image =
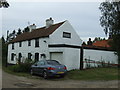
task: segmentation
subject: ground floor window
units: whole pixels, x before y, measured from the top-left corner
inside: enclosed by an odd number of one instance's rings
[[[39,61],[39,53],[35,53],[35,62],[38,61]]]
[[[14,53],[12,53],[11,56],[11,61],[14,61]]]
[[[28,59],[32,59],[32,54],[30,53],[28,53]]]
[[[41,54],[41,59],[46,59],[46,55],[45,54]]]
[[[22,54],[20,52],[18,55],[18,63],[21,63]]]

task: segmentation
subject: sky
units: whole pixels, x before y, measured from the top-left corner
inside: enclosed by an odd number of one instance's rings
[[[18,31],[18,28],[24,29],[27,25],[28,27],[28,22],[31,24],[35,23],[37,25],[37,29],[38,28],[45,26],[45,20],[51,17],[53,18],[55,24],[63,21],[68,20],[71,24],[77,33],[83,41],[87,41],[89,37],[90,38],[94,39],[96,37],[106,37],[104,33],[103,29],[100,25],[100,21],[99,21],[101,14],[100,9],[99,11],[99,6],[101,2],[94,2],[96,1],[91,2],[86,0],[83,2],[84,1],[79,2],[75,0],[74,1],[72,0],[64,2],[65,1],[57,2],[53,1],[49,2],[45,2],[34,0],[30,0],[29,2],[26,0],[22,1],[16,0],[17,1],[11,0],[9,1],[10,7],[6,9],[7,8],[4,8],[0,9],[0,27],[1,25],[0,29],[3,31],[0,31],[1,35],[2,35],[6,36],[6,32],[8,29],[11,33],[14,30]]]

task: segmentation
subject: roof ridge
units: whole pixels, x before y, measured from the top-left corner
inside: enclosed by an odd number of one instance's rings
[[[67,21],[66,19],[65,21],[59,22],[52,25],[50,26],[52,26],[63,23]],[[47,26],[42,26],[44,27],[36,28],[38,29],[45,28]],[[35,30],[36,30],[36,29],[35,28]]]
[[[47,28],[44,27],[46,26],[39,28],[35,29],[30,32],[25,32],[19,35],[11,41],[9,42],[12,43],[22,41],[26,41],[26,40],[38,38],[47,37],[51,34],[65,22],[64,20],[63,22],[61,22],[54,24]]]

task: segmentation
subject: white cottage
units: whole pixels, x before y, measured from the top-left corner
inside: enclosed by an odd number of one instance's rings
[[[82,45],[82,41],[78,35],[75,31],[70,23],[66,20],[66,21],[55,24],[53,24],[54,22],[52,19],[52,18],[46,20],[46,25],[45,27],[37,28],[37,30],[35,25],[30,26],[30,31],[28,32],[23,33],[19,35],[9,43],[8,48],[8,63],[11,64],[16,64],[18,59],[19,62],[24,62],[24,61],[26,58],[38,61],[39,60],[46,59],[50,59],[57,60],[61,63],[66,65],[68,69],[68,70],[75,69],[79,69],[80,67],[80,48],[76,48]]]

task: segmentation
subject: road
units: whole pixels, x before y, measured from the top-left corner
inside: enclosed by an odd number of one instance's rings
[[[84,81],[68,80],[62,80],[56,79],[58,80],[51,80],[53,79],[47,80],[41,79],[41,77],[36,76],[34,77],[39,79],[35,79],[23,77],[12,75],[5,72],[3,72],[3,76],[2,78],[3,82],[2,86],[3,84],[3,88],[118,88],[118,82],[117,80],[107,81]],[[1,75],[0,77],[1,79]]]
[[[1,65],[0,67],[0,90],[1,90],[2,86],[2,74]]]

